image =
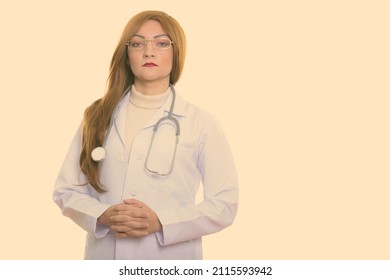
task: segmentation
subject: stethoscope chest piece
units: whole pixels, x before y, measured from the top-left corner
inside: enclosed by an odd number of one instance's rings
[[[103,160],[105,158],[106,154],[106,150],[102,147],[96,147],[96,149],[95,147],[91,153],[91,156],[93,160],[98,162],[99,161]]]

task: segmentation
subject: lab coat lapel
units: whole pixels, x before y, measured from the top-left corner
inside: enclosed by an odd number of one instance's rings
[[[120,102],[119,106],[118,104],[118,109],[116,113],[114,113],[114,126],[123,146],[123,149],[125,146],[125,135],[126,123],[128,107],[128,106],[125,105],[128,104],[129,100],[129,94],[127,94]]]

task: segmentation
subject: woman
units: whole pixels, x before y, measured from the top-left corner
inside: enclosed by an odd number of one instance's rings
[[[85,253],[85,259],[202,259],[202,236],[219,231],[232,223],[236,214],[238,198],[238,186],[233,158],[223,133],[214,117],[177,96],[173,86],[179,79],[184,64],[186,37],[177,21],[165,13],[157,11],[145,11],[134,16],[126,26],[112,58],[106,94],[87,108],[82,124],[71,145],[56,182],[53,198],[64,214],[88,232]],[[201,180],[203,184],[204,200],[196,205],[194,201]],[[161,118],[167,115],[171,117],[163,119],[156,125]]]

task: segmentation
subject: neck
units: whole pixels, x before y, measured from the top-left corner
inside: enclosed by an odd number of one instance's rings
[[[170,93],[170,88],[168,88],[166,92],[163,92],[159,94],[153,95],[146,95],[138,91],[138,89],[133,85],[131,89],[131,93],[129,99],[130,104],[141,109],[156,109],[154,110],[161,108],[164,104]]]
[[[137,80],[135,80],[134,85],[136,89],[140,92],[145,95],[154,95],[162,93],[167,91],[169,86],[169,81],[162,81],[144,82]]]

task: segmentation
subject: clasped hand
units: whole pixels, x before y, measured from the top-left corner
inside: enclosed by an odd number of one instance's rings
[[[145,204],[135,199],[126,199],[122,203],[111,206],[98,218],[98,223],[105,224],[115,231],[117,237],[142,237],[161,230],[162,226],[155,212]]]

